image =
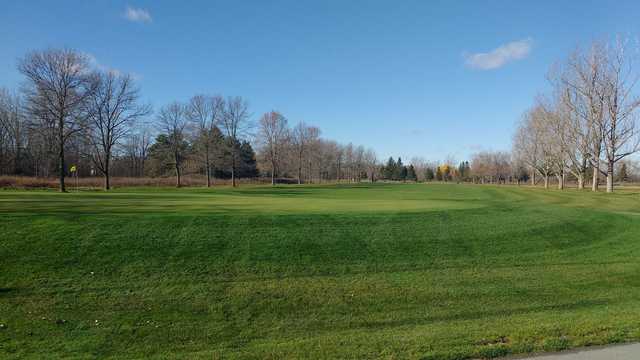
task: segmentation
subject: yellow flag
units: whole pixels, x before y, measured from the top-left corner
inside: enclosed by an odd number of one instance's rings
[[[71,171],[72,173],[77,171],[77,169],[75,165],[72,165],[70,169],[70,173]]]

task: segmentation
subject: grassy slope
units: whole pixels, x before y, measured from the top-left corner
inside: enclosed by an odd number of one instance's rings
[[[500,355],[640,339],[640,195],[630,192],[611,195],[526,189],[454,185],[381,185],[373,186],[305,187],[165,190],[139,189],[71,194],[36,192],[0,191],[0,324],[0,358],[77,358],[98,357],[131,358],[332,358],[410,358],[451,359]]]

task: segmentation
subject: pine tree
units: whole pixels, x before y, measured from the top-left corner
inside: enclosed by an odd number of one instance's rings
[[[417,181],[417,174],[416,174],[414,166],[412,164],[407,168],[407,172],[406,179],[410,181]]]
[[[395,161],[391,156],[388,160],[387,165],[383,167],[383,171],[382,174],[385,180],[392,180],[394,177],[396,165]]]
[[[467,175],[465,163],[464,161],[460,163],[458,167],[458,172],[459,180],[465,181],[464,180],[466,179]]]
[[[425,180],[430,181],[434,180],[435,176],[433,169],[429,167],[428,166],[425,170]]]
[[[408,169],[406,166],[402,166],[400,170],[399,180],[404,181],[406,181],[408,176]]]
[[[396,163],[396,166],[395,166],[393,179],[396,180],[404,180],[404,178],[402,175],[403,170],[404,166],[400,157],[399,157]]]

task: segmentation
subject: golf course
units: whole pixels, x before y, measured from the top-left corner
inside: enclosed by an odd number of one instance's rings
[[[62,193],[46,190],[0,190],[0,359],[78,359],[101,358],[153,359],[266,359],[305,358],[462,359],[489,358],[640,340],[640,189],[626,188],[610,194],[573,190],[560,191],[520,186],[433,184],[365,184],[216,187],[212,188],[121,188],[107,192],[84,190]]]

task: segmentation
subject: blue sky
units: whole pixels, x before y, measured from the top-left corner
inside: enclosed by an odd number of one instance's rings
[[[436,161],[450,155],[461,161],[479,149],[509,150],[514,125],[536,94],[548,88],[545,76],[551,63],[563,59],[572,49],[593,39],[618,34],[638,36],[640,2],[618,1],[613,5],[600,1],[341,1],[68,1],[24,1],[4,1],[0,15],[0,87],[16,88],[23,79],[16,70],[16,60],[30,50],[51,47],[70,47],[92,55],[99,66],[136,74],[145,100],[157,108],[173,100],[185,100],[197,93],[240,95],[248,99],[255,118],[272,109],[280,110],[293,124],[301,120],[319,126],[326,138],[373,147],[382,159],[392,155],[408,159],[417,155]]]

